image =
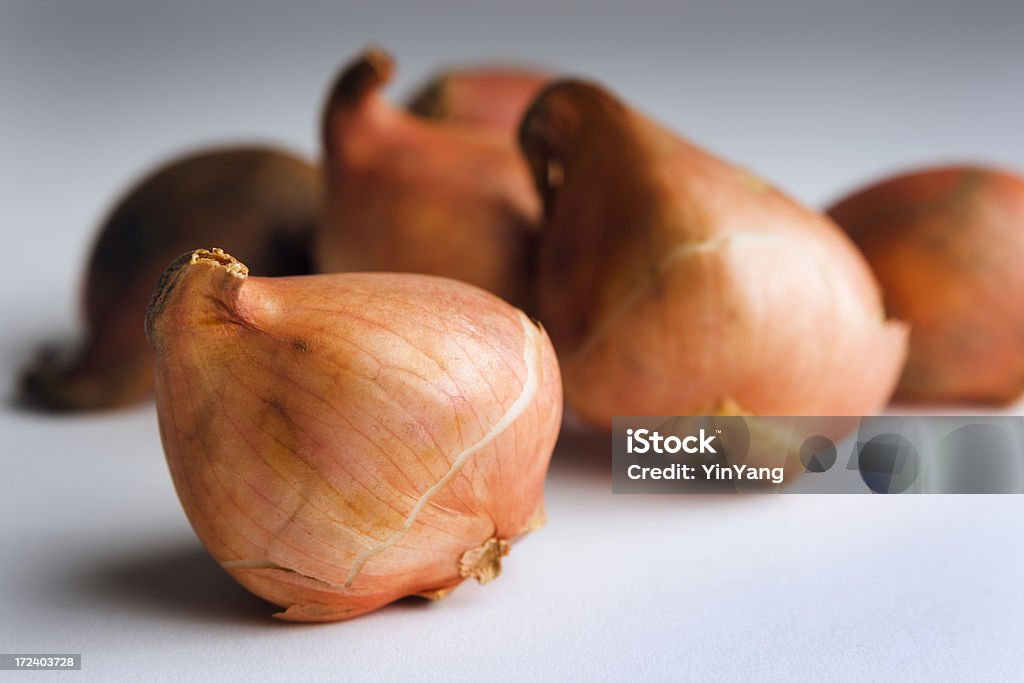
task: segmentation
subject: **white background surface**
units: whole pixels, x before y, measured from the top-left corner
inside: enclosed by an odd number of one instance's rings
[[[85,669],[67,679],[498,679],[958,679],[1017,680],[1024,665],[1023,497],[769,496],[757,499],[611,495],[607,440],[569,435],[555,456],[548,488],[549,526],[513,548],[501,579],[485,587],[467,585],[442,604],[402,603],[345,624],[298,626],[273,622],[270,607],[236,587],[199,548],[178,506],[162,458],[152,405],[97,416],[53,418],[4,407],[0,417],[0,652],[82,652]],[[452,3],[418,11],[394,2],[279,9],[190,2],[143,10],[128,2],[5,2],[0,7],[0,219],[5,259],[0,274],[0,385],[8,387],[37,340],[74,331],[76,287],[94,226],[128,182],[163,157],[203,143],[248,140],[279,142],[315,154],[316,107],[336,67],[371,40],[392,49],[399,60],[398,94],[443,63],[484,58],[517,58],[600,79],[650,113],[711,148],[760,172],[805,201],[819,205],[868,178],[913,164],[957,158],[1024,165],[1024,92],[1020,87],[1024,7],[1018,2],[853,3],[823,9],[816,3],[637,3]]]

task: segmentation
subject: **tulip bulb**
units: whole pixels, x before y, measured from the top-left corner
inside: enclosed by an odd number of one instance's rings
[[[546,209],[539,263],[539,312],[559,354],[568,406],[589,422],[607,429],[614,415],[825,415],[870,414],[884,406],[895,384],[905,355],[906,329],[885,319],[878,286],[862,256],[835,225],[746,172],[683,140],[635,112],[595,84],[564,80],[545,89],[525,114],[520,138]]]
[[[533,259],[540,206],[510,127],[500,132],[489,128],[454,125],[423,119],[389,103],[380,92],[395,67],[388,54],[370,49],[341,74],[328,98],[323,124],[326,183],[326,215],[316,243],[317,269],[323,272],[356,271],[415,272],[449,277],[480,286],[519,306],[530,307]]]
[[[163,274],[148,310],[146,332],[154,352],[160,431],[173,481],[189,521],[210,553],[242,586],[285,609],[277,617],[298,621],[330,621],[358,616],[407,595],[441,596],[471,576],[483,583],[496,577],[512,542],[543,523],[543,481],[561,422],[561,386],[555,354],[544,331],[520,311],[478,288],[429,275],[357,273],[283,278],[249,277],[245,266],[217,248],[182,255]]]
[[[922,169],[878,182],[843,199],[830,209],[830,215],[845,229],[866,256],[883,288],[887,311],[911,324],[908,360],[896,393],[905,400],[1008,403],[1019,398],[1024,390],[1024,309],[1020,305],[1024,292],[1024,177],[989,168],[960,166]]]
[[[82,410],[112,407],[140,400],[152,393],[152,358],[142,331],[145,311],[155,283],[168,262],[197,243],[217,240],[243,257],[262,275],[302,274],[310,271],[308,247],[320,210],[320,182],[315,166],[291,154],[263,147],[237,147],[198,152],[167,164],[139,183],[117,204],[100,232],[89,260],[83,298],[87,328],[86,338],[70,357],[62,359],[46,350],[21,380],[26,398],[41,407],[64,410]]]

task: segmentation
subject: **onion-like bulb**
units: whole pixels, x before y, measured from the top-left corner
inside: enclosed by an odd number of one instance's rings
[[[156,356],[157,404],[161,434],[174,484],[192,526],[213,557],[246,588],[285,609],[278,617],[300,621],[329,621],[357,616],[408,595],[441,596],[470,576],[484,583],[497,575],[510,543],[543,523],[543,481],[561,420],[561,387],[556,358],[545,333],[523,313],[480,289],[442,278],[404,274],[344,274],[281,278],[248,277],[245,265],[216,249],[198,250],[177,259],[162,276],[147,314],[147,334]]]
[[[896,393],[904,400],[1006,403],[1018,399],[1024,391],[1024,223],[1024,177],[998,169],[975,166],[952,166],[920,169],[879,181],[837,202],[829,212],[861,248],[881,283],[888,312],[911,325],[908,360]]]
[[[300,157],[273,148],[243,146],[201,150],[169,162],[132,187],[112,210],[96,240],[88,263],[82,298],[87,330],[83,342],[66,358],[46,348],[22,378],[23,395],[34,404],[48,409],[73,411],[107,408],[136,402],[152,394],[152,358],[143,333],[143,322],[153,286],[168,262],[196,244],[217,242],[247,261],[257,273],[268,276],[305,274],[311,271],[309,247],[320,213],[320,180],[316,167]]]
[[[559,354],[568,406],[597,426],[608,427],[615,415],[696,415],[722,413],[773,415],[868,415],[886,405],[905,358],[906,329],[885,319],[879,288],[862,256],[837,226],[746,172],[683,140],[630,109],[603,89],[585,82],[563,80],[545,89],[526,114],[520,137],[546,208],[539,263],[538,310]]]
[[[342,71],[328,96],[323,119],[326,194],[325,217],[315,243],[316,268],[321,272],[382,271],[424,273],[453,278],[487,289],[516,305],[531,310],[534,260],[540,205],[531,185],[528,169],[517,148],[513,127],[473,126],[425,119],[389,102],[381,92],[393,73],[394,63],[385,52],[370,49]]]

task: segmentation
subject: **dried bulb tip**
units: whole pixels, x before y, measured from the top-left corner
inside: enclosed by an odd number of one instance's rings
[[[214,247],[210,249],[198,249],[182,254],[167,267],[157,283],[146,311],[145,322],[145,334],[152,348],[157,349],[159,345],[158,336],[155,332],[156,322],[166,308],[169,297],[176,289],[183,275],[194,266],[201,264],[219,269],[231,277],[243,280],[248,276],[248,267],[219,248]]]
[[[209,250],[205,249],[198,249],[192,252],[189,264],[192,265],[203,263],[222,268],[230,275],[243,279],[248,275],[248,267],[236,259],[219,248],[215,247]]]
[[[327,107],[328,113],[338,106],[355,106],[368,94],[390,80],[394,70],[394,60],[387,52],[377,46],[370,46],[352,64],[345,68],[331,89]]]

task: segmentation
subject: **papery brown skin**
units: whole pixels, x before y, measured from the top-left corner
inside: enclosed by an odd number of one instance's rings
[[[527,108],[543,87],[553,79],[550,74],[538,69],[503,67],[487,67],[452,69],[434,78],[411,98],[408,107],[410,111],[424,118],[460,125],[491,128],[514,138],[518,125]]]
[[[568,406],[594,425],[608,429],[614,415],[867,415],[884,408],[903,364],[906,328],[885,320],[879,290],[864,259],[836,226],[746,172],[710,155],[636,113],[596,85],[567,80],[548,87],[526,113],[520,139],[545,202],[546,215],[539,264],[539,312],[559,354]]]
[[[922,169],[880,181],[836,203],[829,212],[863,251],[881,284],[887,310],[911,325],[909,357],[896,394],[900,400],[1005,403],[1018,399],[1024,391],[1024,239],[1024,178],[1008,172],[976,166],[952,166]]]
[[[480,286],[523,308],[531,308],[534,253],[540,206],[511,130],[500,132],[485,128],[451,125],[425,120],[389,103],[380,92],[394,70],[391,58],[379,50],[369,50],[342,72],[328,98],[323,123],[326,187],[326,217],[316,243],[317,269],[322,272],[361,271],[415,272],[449,277]]]
[[[116,204],[97,238],[88,263],[83,300],[87,336],[69,358],[59,359],[54,352],[44,350],[22,378],[23,395],[33,405],[56,410],[85,410],[107,408],[131,403],[149,396],[153,386],[152,357],[143,332],[145,311],[157,280],[168,262],[197,243],[215,242],[227,246],[253,266],[255,272],[265,275],[301,274],[310,272],[309,245],[320,210],[320,180],[314,165],[290,153],[263,147],[231,147],[195,153],[172,161],[138,183]]]
[[[471,575],[483,583],[496,576],[511,542],[543,523],[543,482],[561,419],[561,386],[555,354],[545,333],[521,312],[478,288],[429,275],[360,273],[281,278],[247,277],[245,267],[219,250],[200,250],[177,259],[163,275],[148,312],[147,333],[156,356],[157,402],[162,440],[176,489],[193,528],[213,557],[244,587],[285,609],[276,617],[298,621],[330,621],[354,617],[411,594],[440,598]]]

